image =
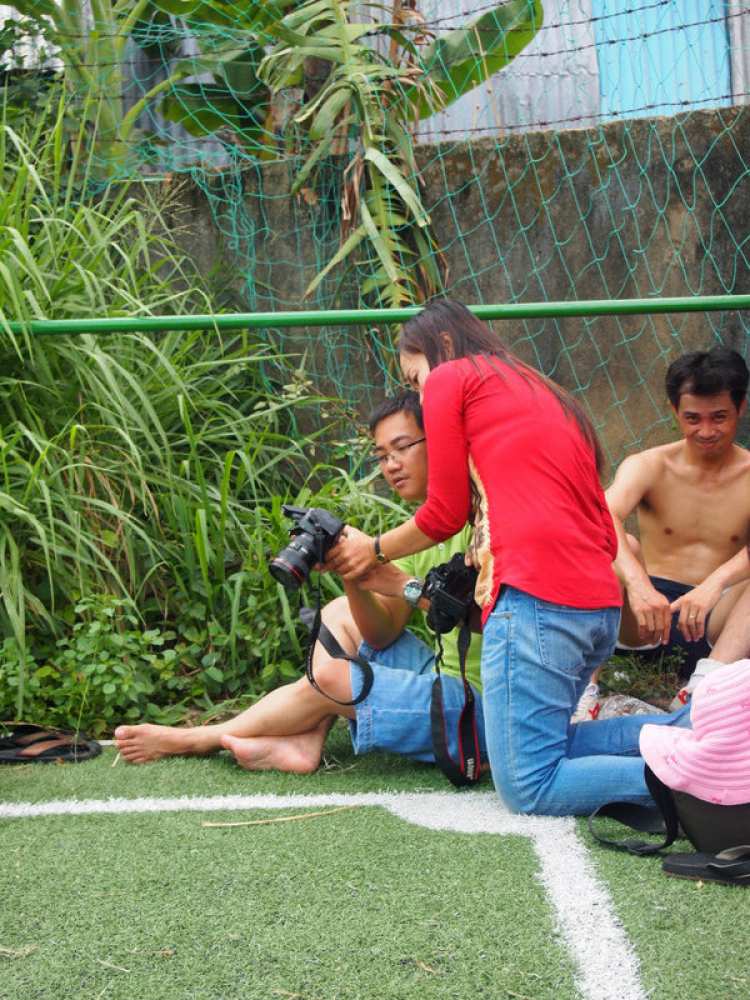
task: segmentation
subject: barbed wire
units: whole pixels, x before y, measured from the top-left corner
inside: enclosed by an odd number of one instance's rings
[[[726,9],[713,16],[656,29],[628,34],[618,33],[617,38],[605,39],[588,43],[577,37],[575,45],[560,48],[535,48],[534,55],[544,59],[579,52],[595,51],[604,45],[614,45],[630,43],[720,24],[726,24],[735,19],[748,18],[749,11],[731,11]],[[249,34],[247,30],[221,28],[193,19],[180,18],[169,27],[174,39],[197,40],[215,36],[223,40],[246,40]],[[631,14],[642,14],[648,11],[673,5],[673,0],[656,0],[637,8],[628,8],[609,15],[575,20],[559,19],[543,24],[538,33],[562,27],[584,27],[592,30],[595,24],[610,22]],[[415,33],[439,36],[440,27],[454,24],[458,15],[421,20],[413,29]],[[74,32],[56,29],[55,34],[58,39],[84,48],[91,32]],[[469,23],[497,8],[498,4],[477,5],[466,17]],[[110,69],[122,63],[104,61],[88,62],[84,59],[78,62],[83,69]],[[170,54],[170,60],[200,60],[200,53],[184,54]],[[97,29],[100,39],[114,39],[120,36],[115,32],[110,34]],[[163,45],[156,39],[151,47],[159,50]],[[377,37],[377,32],[367,33],[363,37]],[[185,28],[176,27],[181,20]]]

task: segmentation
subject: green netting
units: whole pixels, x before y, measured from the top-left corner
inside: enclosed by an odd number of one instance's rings
[[[156,184],[180,187],[184,210],[175,234],[207,275],[220,275],[231,289],[232,309],[269,312],[410,305],[445,290],[471,305],[750,293],[748,80],[750,76],[750,10],[742,0],[628,0],[627,9],[614,0],[516,0],[500,4],[434,0],[400,0],[395,5],[327,0],[239,2],[163,0],[81,3],[26,0],[13,6],[23,20],[15,40],[6,26],[8,101],[30,86],[23,68],[43,62],[46,87],[62,79],[90,144],[93,185],[136,173]],[[725,308],[706,312],[619,316],[543,316],[502,320],[501,331],[520,354],[582,397],[615,464],[631,449],[660,442],[668,435],[663,392],[664,368],[681,352],[722,342],[746,352],[748,310]],[[317,385],[363,413],[393,380],[392,328],[375,324],[327,324],[301,329],[271,325],[260,334],[301,355]],[[32,34],[36,56],[18,38]]]

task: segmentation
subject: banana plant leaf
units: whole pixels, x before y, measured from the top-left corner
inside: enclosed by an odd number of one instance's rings
[[[18,11],[22,15],[29,18],[38,19],[43,16],[50,17],[55,23],[60,13],[60,6],[53,0],[16,0],[16,2],[6,5]]]
[[[414,86],[405,90],[405,96],[411,107],[410,119],[424,119],[441,110],[506,66],[527,46],[543,25],[543,6],[539,0],[510,0],[484,14],[475,21],[435,40],[432,44],[421,50],[421,59],[425,73],[436,92],[432,100],[429,91]]]
[[[227,91],[221,88],[191,84],[182,84],[179,99],[169,97],[159,104],[159,110],[163,117],[184,127],[188,133],[196,137],[207,136],[222,128],[232,128],[240,134],[243,142],[265,149],[267,136],[262,123],[266,106],[265,101],[257,103],[250,108],[243,102],[239,102]]]
[[[315,142],[324,139],[330,135],[336,124],[336,120],[341,112],[352,97],[351,91],[345,87],[333,90],[332,94],[322,105],[319,109],[310,128],[310,136]]]
[[[291,0],[264,0],[243,5],[229,0],[152,0],[152,5],[155,10],[176,16],[198,25],[210,25],[214,27],[225,28],[233,33],[241,31],[252,32],[259,32],[266,26],[282,18],[292,4]],[[46,4],[51,0],[44,0]]]
[[[258,146],[265,145],[261,127],[269,99],[268,89],[257,77],[257,68],[263,53],[261,48],[251,41],[244,50],[231,52],[213,69],[214,82],[205,84],[195,83],[181,83],[178,93],[170,93],[159,103],[159,111],[166,119],[182,125],[193,136],[209,135],[221,128],[230,127],[239,132],[244,140]]]
[[[348,238],[341,245],[336,253],[309,284],[305,292],[305,296],[309,297],[320,284],[326,275],[332,270],[340,264],[345,263],[347,259],[363,241],[366,235],[365,225],[361,225],[352,231]]]
[[[397,191],[403,202],[410,210],[416,223],[420,227],[424,227],[430,224],[430,218],[422,205],[417,192],[409,183],[398,168],[379,150],[369,147],[365,153],[365,161],[371,163]]]

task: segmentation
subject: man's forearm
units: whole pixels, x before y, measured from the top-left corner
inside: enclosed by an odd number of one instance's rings
[[[415,518],[412,518],[380,536],[379,541],[381,551],[388,560],[393,560],[426,550],[435,545],[435,540],[426,535],[417,527]]]
[[[374,585],[373,589],[363,589],[355,583],[344,581],[345,591],[353,618],[365,642],[374,648],[383,648],[396,640],[403,630],[411,614],[412,610],[403,598],[403,584],[408,578],[407,574],[401,572],[394,567],[390,567],[388,584],[383,589],[391,593],[391,597],[378,593]],[[396,580],[397,573],[400,579]]]
[[[721,586],[722,590],[744,581],[750,578],[750,543],[744,547],[729,560],[717,568],[707,579],[711,579]]]
[[[646,569],[633,552],[627,538],[627,534],[623,523],[618,516],[613,513],[612,518],[618,541],[618,548],[617,555],[612,565],[614,571],[623,587],[627,589],[637,583],[650,583]]]

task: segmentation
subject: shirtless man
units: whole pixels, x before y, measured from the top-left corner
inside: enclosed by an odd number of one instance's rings
[[[664,379],[669,403],[683,436],[680,441],[653,448],[623,460],[606,495],[620,542],[615,567],[625,596],[618,647],[641,651],[676,645],[687,653],[679,676],[688,678],[699,660],[708,656],[731,610],[745,588],[750,572],[747,544],[750,537],[750,453],[733,441],[745,407],[749,373],[741,354],[719,346],[710,351],[687,354],[671,364]],[[622,523],[636,510],[641,544],[625,531]]]
[[[312,671],[321,691],[316,690],[305,677],[275,689],[239,715],[224,723],[187,728],[148,724],[120,726],[115,730],[115,746],[129,763],[146,763],[169,755],[208,754],[225,748],[248,770],[276,769],[300,774],[314,771],[319,765],[326,736],[338,714],[348,719],[355,752],[359,755],[378,748],[424,761],[434,761],[429,713],[435,657],[432,649],[404,629],[415,608],[429,610],[429,601],[420,596],[422,580],[431,566],[447,562],[454,552],[466,552],[469,540],[469,529],[412,559],[377,567],[365,580],[345,584],[345,595],[330,602],[322,611],[322,620],[346,653],[367,659],[375,676],[370,694],[355,706],[337,703],[351,701],[361,688],[361,670],[344,659],[334,659],[316,642]],[[427,486],[427,458],[421,408],[417,393],[405,393],[386,399],[372,412],[369,422],[375,445],[374,459],[389,485],[405,500],[423,501]],[[444,656],[441,669],[446,730],[451,758],[458,759],[458,717],[465,704],[457,644],[458,631],[443,635]],[[481,642],[477,635],[470,645],[465,674],[475,690],[475,715],[481,760],[487,761],[479,680]]]

